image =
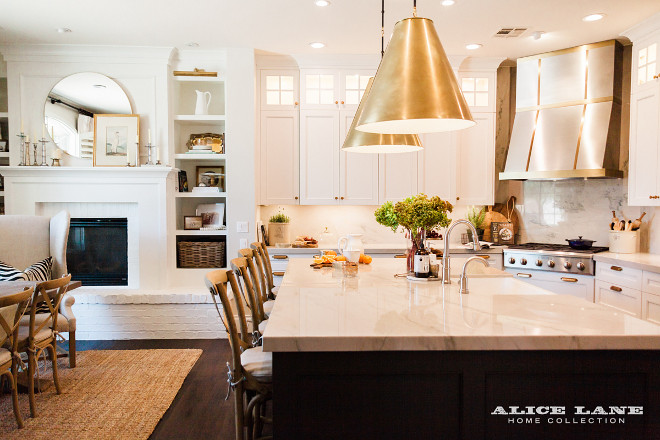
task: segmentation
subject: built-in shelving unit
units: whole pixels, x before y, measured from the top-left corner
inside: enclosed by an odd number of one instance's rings
[[[186,144],[192,135],[205,133],[222,134],[226,133],[226,99],[224,79],[211,77],[172,77],[174,97],[173,120],[174,158],[175,168],[186,173],[189,192],[175,192],[174,198],[175,226],[176,264],[174,268],[178,277],[198,281],[209,268],[182,268],[179,261],[179,243],[183,241],[192,242],[224,242],[224,259],[226,268],[228,259],[226,247],[227,230],[184,230],[184,216],[195,216],[197,207],[202,204],[223,204],[225,209],[225,223],[227,207],[226,178],[223,182],[223,187],[219,193],[192,192],[193,187],[198,185],[197,177],[202,168],[221,168],[226,173],[226,157],[224,144],[222,153],[213,152],[201,153],[189,153]],[[208,115],[195,115],[197,92],[210,92],[211,98],[208,108]]]
[[[4,78],[0,78],[0,141],[6,142],[5,151],[0,151],[0,167],[7,166],[9,165],[9,141],[8,120],[9,116],[8,111],[8,106],[7,79],[3,77]],[[3,176],[0,172],[0,215],[5,213],[5,196]]]

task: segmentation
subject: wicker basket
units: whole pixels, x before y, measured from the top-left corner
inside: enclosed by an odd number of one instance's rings
[[[225,257],[225,243],[216,241],[181,241],[177,243],[178,255],[178,267],[183,268],[222,268],[226,266]]]

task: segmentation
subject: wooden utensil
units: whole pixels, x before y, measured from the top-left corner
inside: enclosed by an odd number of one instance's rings
[[[626,225],[625,220],[621,220],[619,223],[619,228],[616,230],[621,231],[625,231],[625,227]]]
[[[640,217],[632,222],[632,225],[631,230],[634,231],[638,230],[641,226],[643,217],[646,215],[646,212],[643,212]]]

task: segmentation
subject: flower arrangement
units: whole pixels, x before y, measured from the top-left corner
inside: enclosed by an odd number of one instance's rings
[[[270,217],[269,222],[272,223],[289,223],[290,219],[290,218],[283,213],[280,212]]]
[[[436,196],[430,197],[424,194],[419,194],[396,203],[387,202],[380,206],[375,212],[376,221],[380,224],[388,227],[395,231],[400,227],[405,230],[408,238],[413,242],[408,255],[408,264],[410,267],[414,253],[422,244],[426,236],[426,232],[436,228],[449,226],[451,222],[447,214],[453,211],[453,206],[449,203]]]

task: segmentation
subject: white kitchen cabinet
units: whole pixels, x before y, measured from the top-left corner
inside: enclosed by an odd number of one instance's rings
[[[410,153],[380,154],[379,163],[379,202],[381,204],[387,201],[396,202],[403,200],[418,193],[418,176],[417,172],[418,164],[418,152],[412,152]]]
[[[642,319],[652,322],[656,324],[660,324],[660,295],[656,295],[646,292],[642,292]]]
[[[456,135],[452,132],[443,132],[439,133],[430,133],[419,135],[424,149],[418,152],[418,192],[423,193],[429,196],[438,196],[444,200],[454,203],[456,191]]]
[[[337,204],[339,200],[339,173],[340,159],[339,155],[340,121],[339,111],[319,110],[301,110],[300,115],[301,120],[300,135],[300,203],[304,205],[330,205]]]
[[[632,93],[630,107],[629,186],[628,203],[632,206],[660,206],[660,74],[660,63],[658,59],[660,55],[660,17],[656,15],[623,33],[633,42],[632,57]]]
[[[627,313],[636,317],[641,317],[642,307],[641,291],[628,287],[602,281],[597,279],[595,285],[595,302],[615,309]]]
[[[369,77],[374,75],[375,71],[364,69],[301,69],[300,81],[301,99],[301,109],[319,109],[356,110],[365,89]]]
[[[260,119],[260,204],[298,204],[299,198],[299,129],[298,112],[294,110],[287,111],[262,111]]]
[[[278,70],[269,69],[260,71],[260,108],[262,111],[267,110],[297,110],[299,106],[299,71],[290,69],[284,70]]]
[[[473,127],[456,132],[456,193],[455,202],[464,205],[492,205],[494,201],[495,163],[495,113],[472,113],[473,117],[476,123]]]
[[[506,271],[513,274],[514,277],[520,280],[548,290],[557,294],[572,295],[592,303],[594,302],[594,278],[588,275],[566,274],[566,276],[556,273],[539,270],[529,270],[514,268],[507,268]]]
[[[338,151],[340,156],[340,204],[353,205],[377,205],[379,201],[378,196],[379,172],[379,160],[378,155],[374,154],[350,153],[339,150],[343,143],[354,116],[354,111],[340,111],[340,143],[338,147]]]

